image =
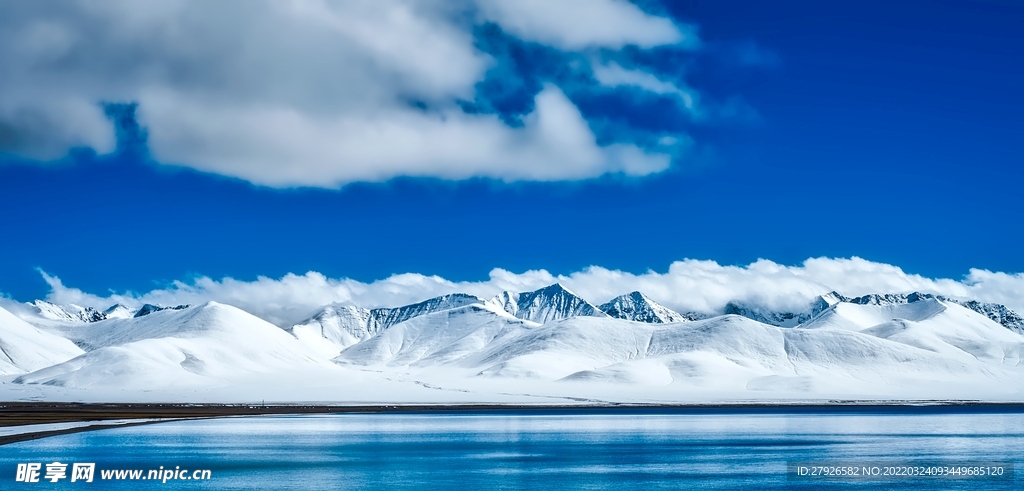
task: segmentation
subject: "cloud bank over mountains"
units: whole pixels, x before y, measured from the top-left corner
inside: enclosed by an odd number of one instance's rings
[[[787,266],[763,259],[745,266],[723,266],[713,261],[685,260],[672,263],[666,272],[629,273],[595,266],[566,275],[555,275],[543,270],[515,273],[496,267],[484,281],[455,282],[436,276],[408,273],[366,283],[350,279],[333,279],[319,273],[289,274],[279,279],[261,277],[251,282],[228,278],[218,280],[203,277],[187,282],[178,281],[165,288],[143,293],[97,295],[66,285],[57,277],[43,273],[52,290],[45,300],[59,304],[74,304],[102,309],[116,303],[137,306],[147,303],[164,305],[197,304],[212,300],[233,305],[279,325],[289,325],[302,319],[321,307],[332,303],[351,304],[367,307],[395,307],[450,293],[467,293],[487,298],[506,290],[519,292],[533,290],[558,282],[596,305],[637,289],[657,302],[679,312],[719,312],[731,301],[754,303],[783,311],[802,309],[817,296],[835,290],[849,297],[877,293],[908,293],[914,291],[1002,304],[1018,312],[1024,311],[1024,275],[973,269],[962,279],[932,278],[906,273],[898,266],[854,258],[812,258],[797,266]]]
[[[148,150],[156,161],[244,179],[263,185],[336,187],[353,181],[380,181],[401,175],[457,179],[484,177],[506,180],[573,180],[613,173],[644,175],[663,171],[693,143],[685,132],[634,128],[622,116],[611,126],[598,116],[583,114],[573,95],[612,91],[628,102],[635,92],[665,99],[659,108],[693,118],[698,91],[686,85],[683,66],[659,74],[638,63],[635,53],[658,49],[687,53],[700,48],[697,27],[648,12],[625,0],[554,2],[507,0],[410,1],[390,0],[363,2],[319,0],[210,2],[177,0],[156,4],[119,0],[104,2],[8,2],[0,6],[0,152],[38,160],[58,159],[73,147],[90,147],[103,154],[116,149],[115,129],[104,113],[103,103],[138,103],[138,122],[148,130]]]

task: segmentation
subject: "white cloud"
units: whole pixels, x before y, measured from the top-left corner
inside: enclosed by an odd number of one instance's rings
[[[536,96],[535,111],[525,117],[522,128],[509,128],[494,115],[469,115],[453,109],[436,114],[396,108],[383,110],[372,116],[346,115],[315,122],[293,109],[281,107],[248,108],[242,112],[189,102],[169,94],[145,95],[141,98],[142,113],[151,131],[154,148],[163,148],[163,158],[173,162],[196,162],[199,169],[235,176],[270,186],[319,185],[331,186],[353,181],[377,181],[400,175],[462,179],[479,176],[510,180],[560,180],[588,178],[612,171],[641,176],[666,169],[671,161],[668,154],[648,153],[632,145],[599,146],[578,109],[555,86],[549,86]],[[192,145],[205,138],[206,144]]]
[[[613,171],[643,176],[667,168],[672,152],[646,151],[628,143],[601,147],[575,106],[554,86],[537,95],[536,108],[521,128],[510,127],[493,115],[466,114],[455,101],[474,98],[475,87],[495,60],[475,48],[472,30],[473,15],[482,15],[519,36],[565,49],[697,42],[689,28],[643,12],[624,0],[540,2],[382,0],[367,2],[319,0],[238,1],[171,0],[157,3],[122,0],[99,2],[81,0],[65,2],[0,2],[0,150],[41,159],[58,158],[71,146],[89,145],[104,153],[113,149],[113,133],[98,104],[102,101],[138,101],[140,122],[149,129],[150,149],[156,160],[275,186],[336,186],[355,181],[379,181],[402,175],[460,179],[479,175],[507,180],[559,180],[589,178]],[[553,10],[570,9],[572,16],[549,17]]]
[[[898,267],[854,257],[849,259],[813,258],[798,266],[786,266],[767,260],[760,260],[745,266],[723,266],[713,261],[685,260],[672,263],[666,272],[648,272],[639,274],[593,267],[567,275],[553,275],[543,270],[514,273],[501,269],[493,269],[484,281],[454,282],[440,277],[409,273],[367,283],[346,279],[332,279],[314,271],[301,275],[290,274],[278,279],[262,277],[254,281],[200,278],[191,282],[177,282],[170,287],[145,293],[97,296],[63,285],[57,277],[43,275],[53,289],[46,300],[104,308],[115,303],[137,306],[145,302],[165,305],[194,304],[212,300],[234,305],[281,325],[296,322],[320,307],[333,303],[348,303],[367,307],[400,306],[447,293],[464,292],[487,298],[503,290],[530,291],[558,281],[595,304],[602,303],[618,295],[637,290],[678,311],[718,312],[731,300],[753,302],[780,309],[803,309],[815,296],[834,290],[851,297],[872,293],[907,293],[916,291],[1004,304],[1019,312],[1024,312],[1024,274],[1011,274],[972,269],[964,279],[932,278],[907,273]]]
[[[568,50],[578,50],[590,47],[620,48],[629,44],[645,47],[674,44],[683,44],[693,47],[700,45],[693,26],[678,25],[669,19],[650,15],[626,0],[480,0],[480,8],[485,18],[498,23],[507,31],[522,39],[550,45]]]

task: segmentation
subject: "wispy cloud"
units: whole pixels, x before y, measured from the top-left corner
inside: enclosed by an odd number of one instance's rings
[[[278,279],[261,277],[254,281],[242,281],[230,278],[218,280],[204,277],[144,293],[97,295],[64,285],[58,277],[42,273],[52,289],[46,300],[104,308],[114,303],[139,306],[142,302],[167,305],[194,304],[212,300],[234,305],[281,325],[295,322],[322,306],[334,303],[346,303],[369,307],[404,305],[442,294],[462,292],[489,298],[503,290],[530,291],[558,281],[592,302],[600,303],[637,289],[677,311],[719,312],[730,300],[753,302],[781,309],[802,309],[816,296],[834,290],[847,295],[919,291],[1004,304],[1024,313],[1024,275],[973,269],[962,279],[933,278],[907,273],[897,266],[855,258],[811,258],[796,266],[783,265],[767,260],[760,260],[745,266],[725,266],[712,261],[685,260],[672,263],[666,272],[631,273],[594,266],[568,275],[555,275],[543,270],[515,273],[502,269],[493,269],[486,280],[474,281],[452,281],[436,276],[408,273],[370,282],[329,278],[320,273],[290,274]]]
[[[657,94],[677,96],[691,113],[697,114],[697,96],[695,91],[687,87],[679,87],[674,83],[662,80],[653,74],[640,70],[628,70],[614,62],[606,64],[598,64],[593,67],[594,76],[601,84],[612,87],[627,86],[639,88]]]

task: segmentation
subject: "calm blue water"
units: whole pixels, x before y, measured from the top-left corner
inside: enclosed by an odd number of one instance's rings
[[[987,462],[1015,464],[1024,475],[1024,414],[969,410],[951,413],[883,411],[813,413],[689,412],[518,412],[370,414],[254,417],[178,422],[88,432],[0,446],[0,490],[17,489],[349,489],[358,490],[453,489],[457,490],[512,489],[626,490],[791,488],[816,490],[825,484],[838,489],[1019,489],[1024,479],[972,480],[943,478],[860,481],[797,481],[787,474],[787,464],[810,463],[889,465],[899,463],[953,464]],[[17,463],[96,462],[95,482],[15,483]],[[209,481],[117,481],[100,479],[102,469],[155,469],[159,467],[212,470]]]

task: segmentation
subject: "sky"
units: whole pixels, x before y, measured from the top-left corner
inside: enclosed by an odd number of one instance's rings
[[[460,287],[482,291],[562,279],[595,296],[609,296],[615,284],[649,286],[674,305],[713,308],[720,299],[686,302],[671,281],[654,284],[632,278],[702,277],[703,266],[731,273],[727,297],[751,281],[745,274],[780,269],[814,281],[793,291],[846,287],[848,293],[922,287],[1013,303],[1024,296],[1022,175],[1024,87],[1024,5],[1011,1],[934,2],[544,1],[506,0],[337,2],[325,1],[261,2],[136,2],[10,2],[0,5],[0,170],[0,292],[20,302],[37,298],[159,298],[165,291],[213,291],[219,285],[244,285],[225,299],[270,280],[276,292],[302,277],[334,292],[317,302],[361,299],[337,292],[337,284],[375,285],[392,294],[364,300],[379,304]]]

